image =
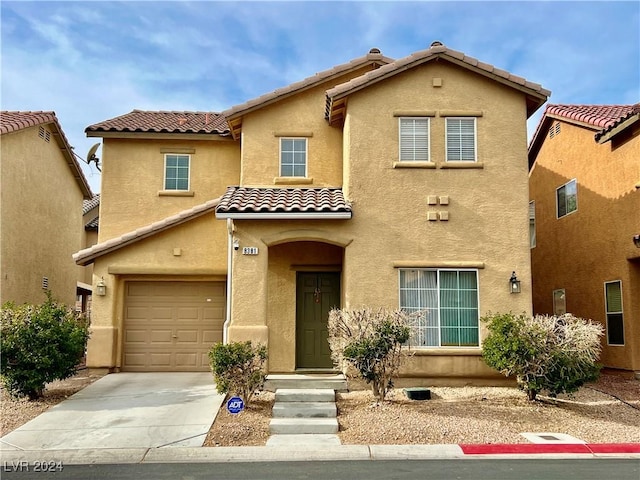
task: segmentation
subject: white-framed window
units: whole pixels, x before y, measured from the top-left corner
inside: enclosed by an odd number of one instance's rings
[[[529,201],[529,228],[530,244],[530,248],[534,248],[536,245],[536,230],[535,207],[535,201]]]
[[[476,149],[476,118],[463,117],[463,118],[450,117],[446,119],[446,162],[463,161],[474,162],[477,160]]]
[[[426,162],[430,161],[429,138],[430,123],[428,117],[401,117],[399,120],[399,136],[400,140],[399,145],[399,161],[422,161]]]
[[[565,289],[557,289],[553,291],[553,311],[554,315],[559,316],[563,315],[567,313],[566,304],[566,294]]]
[[[576,179],[573,179],[556,189],[557,218],[561,218],[573,212],[577,211],[577,183]]]
[[[285,177],[307,177],[307,138],[280,138],[280,176]]]
[[[400,308],[410,313],[417,313],[415,321],[415,331],[408,344],[417,347],[464,347],[479,346],[479,294],[477,270],[421,269],[399,269],[399,284]]]
[[[622,292],[622,282],[618,280],[604,283],[605,294],[605,298],[607,341],[608,345],[624,345],[624,328],[623,315]]]
[[[184,154],[165,154],[165,171],[164,188],[165,190],[188,191],[190,182],[190,155]]]

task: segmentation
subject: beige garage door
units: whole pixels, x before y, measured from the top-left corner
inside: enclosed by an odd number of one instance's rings
[[[222,340],[225,306],[225,282],[162,282],[127,282],[126,286],[123,346],[124,353],[122,370],[127,371],[209,371],[208,352],[213,344]]]

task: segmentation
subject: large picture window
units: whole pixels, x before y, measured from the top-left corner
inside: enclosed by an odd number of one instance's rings
[[[573,179],[556,190],[557,202],[557,218],[560,218],[569,214],[577,210],[577,183],[575,179]]]
[[[400,154],[399,159],[401,162],[408,161],[423,161],[427,162],[430,160],[429,153],[429,118],[425,117],[412,117],[408,118],[399,118],[400,140]]]
[[[410,313],[416,313],[415,332],[409,343],[417,347],[479,346],[479,320],[478,279],[477,270],[411,269],[399,269],[400,308]]]
[[[287,177],[306,177],[307,173],[307,138],[281,138],[280,143],[280,176]]]
[[[190,155],[174,154],[165,154],[165,175],[164,190],[170,190],[185,191],[189,190],[189,181],[190,159]]]
[[[476,153],[476,118],[446,118],[446,162],[463,161],[474,162],[477,160]]]

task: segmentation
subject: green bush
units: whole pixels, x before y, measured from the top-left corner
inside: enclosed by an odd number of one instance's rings
[[[3,384],[9,393],[14,396],[27,396],[32,400],[42,396],[46,383],[67,378],[76,373],[78,364],[85,350],[89,334],[87,321],[70,308],[54,301],[48,291],[46,301],[40,305],[23,305],[19,306],[9,303],[2,307],[0,324],[1,328],[0,347],[2,354],[0,361],[0,372]]]
[[[408,352],[402,348],[411,336],[410,316],[401,310],[393,311],[382,308],[375,310],[364,308],[355,310],[347,310],[333,309],[329,315],[329,340],[333,360],[349,372],[349,366],[358,371],[357,375],[372,385],[372,390],[375,397],[382,402],[393,385],[393,380]]]
[[[251,340],[246,342],[216,343],[209,352],[210,365],[212,370],[218,393],[225,393],[240,396],[248,404],[256,390],[263,385],[265,378],[264,364],[267,358],[267,348],[263,345],[252,345]]]
[[[533,318],[526,315],[516,315],[509,313],[489,315],[481,320],[486,322],[490,333],[483,343],[483,357],[487,365],[508,376],[515,375],[519,386],[526,391],[529,399],[534,400],[539,392],[547,391],[552,397],[562,393],[571,393],[577,391],[581,386],[598,378],[601,366],[597,362],[601,349],[600,338],[603,333],[602,325],[567,314],[562,316],[537,316]]]

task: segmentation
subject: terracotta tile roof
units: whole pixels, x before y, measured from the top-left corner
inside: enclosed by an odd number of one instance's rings
[[[338,188],[259,188],[231,186],[221,198],[215,214],[218,218],[235,217],[239,218],[250,215],[255,215],[267,217],[272,214],[291,215],[297,215],[322,216],[322,214],[335,214],[343,218],[351,218],[351,205],[345,200],[342,190]]]
[[[529,146],[529,168],[531,169],[552,123],[558,119],[597,131],[594,136],[596,141],[600,140],[604,135],[635,115],[640,114],[640,102],[632,105],[584,105],[562,104],[548,104],[537,126]]]
[[[100,194],[97,194],[92,197],[94,198],[88,199],[83,201],[83,214],[87,213],[93,209],[99,206],[100,202]]]
[[[6,134],[16,132],[28,128],[40,125],[52,125],[52,133],[72,173],[82,192],[85,199],[90,199],[93,195],[87,180],[73,152],[73,148],[69,143],[54,111],[0,111],[0,134]]]
[[[640,118],[640,103],[637,103],[628,107],[631,107],[619,118],[612,123],[613,124],[608,125],[595,135],[595,140],[600,143],[606,141],[607,137],[612,138],[606,134],[611,133],[615,136],[615,132],[612,131],[618,127],[622,129],[627,129],[622,124],[630,120],[635,116],[637,118],[633,121],[638,121]]]
[[[94,218],[89,222],[85,224],[85,230],[93,230],[97,231],[99,227],[99,216],[97,216]]]
[[[544,103],[551,92],[545,89],[539,84],[530,82],[525,79],[468,56],[461,52],[450,49],[438,42],[433,42],[430,48],[416,52],[406,57],[397,60],[340,85],[335,86],[327,91],[327,114],[330,119],[331,112],[331,104],[336,101],[354,92],[413,67],[427,62],[441,58],[489,77],[525,92],[528,98],[527,104],[529,116]]]
[[[614,126],[627,117],[640,110],[640,104],[630,105],[571,105],[549,104],[545,111],[545,115],[555,115],[566,119],[588,124],[600,129],[606,129]]]
[[[219,113],[211,112],[165,111],[151,111],[133,110],[132,112],[89,126],[84,130],[90,137],[92,133],[97,132],[164,133],[180,133],[213,134],[224,135],[230,133],[225,117]]]
[[[73,258],[76,264],[84,266],[94,262],[95,259],[156,234],[206,214],[213,213],[220,200],[221,199],[217,198],[201,204],[135,230],[92,246],[73,254]]]

